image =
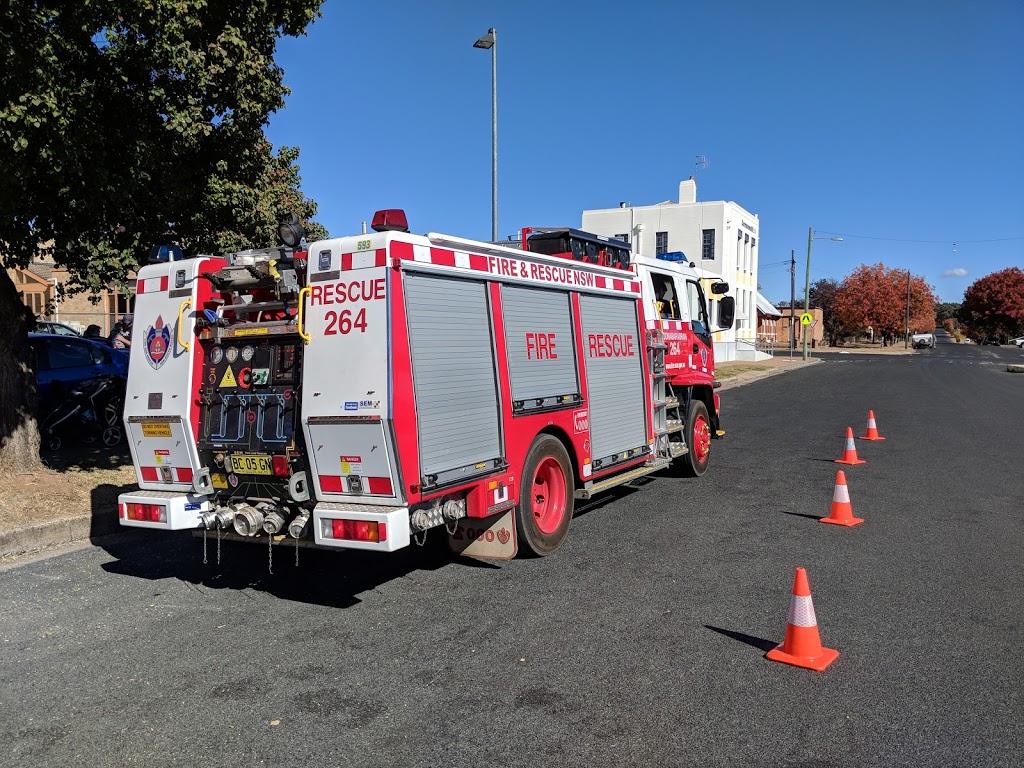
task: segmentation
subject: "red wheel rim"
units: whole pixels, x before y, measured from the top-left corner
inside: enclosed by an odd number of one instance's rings
[[[556,531],[562,521],[566,511],[566,479],[561,464],[552,457],[546,457],[539,463],[534,474],[531,491],[532,495],[532,510],[537,527],[545,534],[551,534]]]
[[[710,430],[708,422],[703,414],[698,414],[694,421],[693,434],[693,447],[695,455],[699,463],[703,463],[708,457],[710,450]]]

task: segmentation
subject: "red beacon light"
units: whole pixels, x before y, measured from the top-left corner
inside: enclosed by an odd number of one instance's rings
[[[405,212],[401,209],[383,209],[375,212],[371,224],[372,229],[377,232],[392,231],[408,232],[409,229]]]

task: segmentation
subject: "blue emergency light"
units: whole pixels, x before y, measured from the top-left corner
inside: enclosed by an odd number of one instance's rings
[[[172,244],[155,246],[149,251],[149,263],[159,263],[183,260],[183,253],[180,247]]]
[[[668,252],[656,255],[657,259],[674,262],[690,262],[683,251],[675,251],[673,252]]]

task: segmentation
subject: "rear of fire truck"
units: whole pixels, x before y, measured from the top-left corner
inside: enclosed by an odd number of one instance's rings
[[[275,535],[291,523],[294,536],[308,535],[310,514],[302,505],[307,500],[305,448],[298,422],[302,351],[300,301],[307,266],[304,252],[296,249],[302,229],[293,218],[281,228],[289,247],[240,252],[223,258],[202,257],[183,259],[175,248],[154,249],[149,264],[139,271],[135,311],[137,333],[130,360],[125,420],[140,489],[119,497],[119,512],[122,525],[176,530],[200,527],[231,531],[247,537],[261,530]]]
[[[278,542],[286,539],[309,545],[390,551],[409,545],[409,512],[401,496],[389,408],[388,323],[385,313],[385,243],[392,226],[385,211],[369,235],[323,241],[300,251],[301,229],[295,220],[281,229],[285,247],[186,259],[173,249],[154,249],[150,264],[140,270],[135,315],[140,337],[132,349],[125,416],[140,489],[118,498],[122,525],[168,530],[197,529],[240,540]],[[361,267],[357,280],[341,280],[353,266]]]

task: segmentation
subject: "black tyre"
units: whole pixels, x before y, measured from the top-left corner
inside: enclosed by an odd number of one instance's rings
[[[520,543],[526,553],[538,556],[546,556],[555,551],[565,539],[572,518],[574,506],[574,488],[573,475],[566,449],[558,439],[550,435],[540,435],[533,443],[525,461],[521,482],[520,502],[516,510],[517,530]]]
[[[690,402],[687,412],[686,424],[684,434],[688,451],[682,458],[682,473],[689,477],[697,477],[703,475],[706,471],[709,463],[711,446],[711,424],[707,408],[702,401],[694,399]]]
[[[107,402],[103,408],[101,416],[107,427],[115,427],[119,426],[121,422],[124,403],[122,398],[117,394]]]

